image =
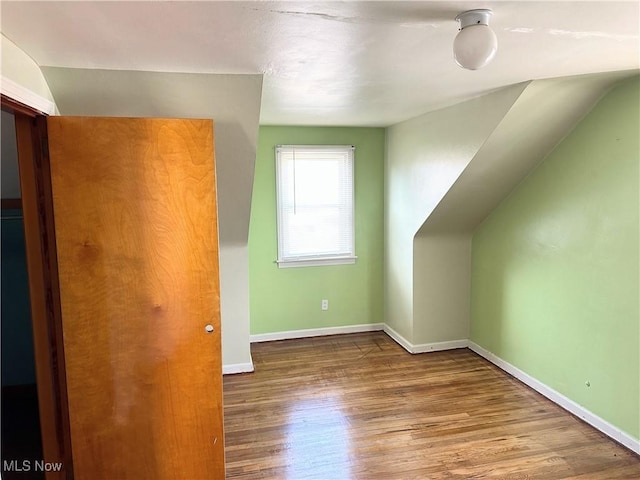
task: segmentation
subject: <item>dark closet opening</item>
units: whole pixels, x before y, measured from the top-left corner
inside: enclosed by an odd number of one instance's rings
[[[1,434],[2,478],[6,480],[17,479],[44,479],[44,474],[34,470],[35,462],[43,459],[34,356],[34,349],[27,270],[24,226],[22,212],[17,153],[17,146],[14,114],[3,109],[0,124],[2,134],[1,169],[0,173],[2,202],[0,232],[0,266],[1,274],[0,283],[1,399]]]

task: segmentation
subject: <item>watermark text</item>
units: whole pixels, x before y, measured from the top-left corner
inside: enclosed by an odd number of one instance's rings
[[[4,472],[29,472],[33,471],[38,472],[58,472],[63,470],[63,462],[46,462],[43,460],[3,460],[2,468]]]

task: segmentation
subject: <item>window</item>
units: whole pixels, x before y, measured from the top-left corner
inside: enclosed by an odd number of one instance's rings
[[[354,146],[276,146],[277,205],[278,247],[278,267],[328,265],[355,263],[354,214],[354,189],[353,185],[354,153]]]

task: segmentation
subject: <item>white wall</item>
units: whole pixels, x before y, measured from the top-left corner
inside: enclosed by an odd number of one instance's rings
[[[414,269],[424,267],[414,253],[414,237],[426,219],[504,116],[527,84],[519,84],[482,97],[424,115],[387,128],[387,149],[385,161],[385,320],[388,325],[410,342],[415,343],[414,320],[414,291],[423,291],[422,286],[414,287]],[[421,280],[423,275],[417,275],[417,279]]]
[[[249,280],[248,245],[223,243],[220,250],[221,301],[223,345],[223,373],[236,373],[253,371],[253,365],[250,352]]]
[[[249,336],[248,232],[261,98],[262,75],[221,75],[78,69],[43,67],[43,71],[61,113],[65,115],[121,116],[142,117],[214,118],[220,249],[221,297],[223,360],[224,371],[252,370]]]
[[[471,259],[471,235],[466,235],[441,233],[432,235],[418,235],[414,238],[413,309],[414,336],[411,341],[417,345],[455,341],[468,339],[470,331]]]

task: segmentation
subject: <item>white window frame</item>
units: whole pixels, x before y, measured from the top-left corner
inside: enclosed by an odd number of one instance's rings
[[[355,264],[357,257],[355,253],[355,180],[354,176],[355,164],[355,146],[351,145],[276,145],[275,150],[276,180],[276,196],[278,256],[276,262],[279,268]],[[339,149],[348,152],[351,171],[351,240],[350,251],[335,255],[326,254],[291,256],[285,256],[283,241],[285,233],[281,231],[284,223],[281,217],[281,205],[282,201],[281,194],[282,183],[280,154],[285,151],[289,154],[292,150],[299,151],[322,150],[334,150]]]

